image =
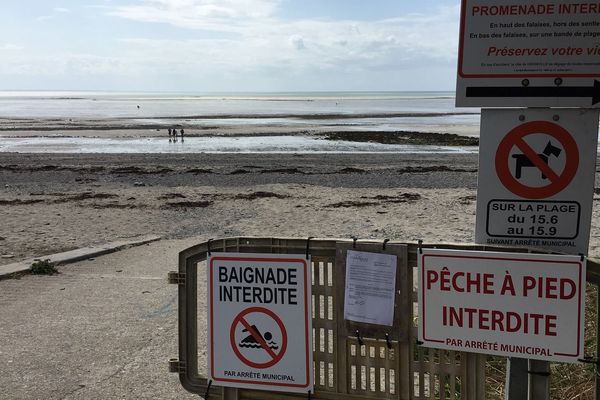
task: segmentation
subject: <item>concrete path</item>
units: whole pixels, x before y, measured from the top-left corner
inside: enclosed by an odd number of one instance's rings
[[[177,270],[177,252],[202,241],[202,239],[180,241],[159,241],[109,254],[90,260],[58,267],[61,274],[53,276],[24,276],[20,279],[0,280],[0,399],[173,399],[200,398],[187,392],[181,387],[176,374],[168,373],[168,358],[177,356],[177,286],[167,284],[166,275],[169,270]]]
[[[35,260],[48,260],[55,264],[65,264],[87,259],[111,253],[129,247],[137,246],[160,240],[161,236],[150,235],[149,236],[139,237],[128,240],[115,241],[101,246],[87,247],[36,258],[31,258],[18,262],[5,265],[0,265],[0,278],[8,275],[27,271]]]

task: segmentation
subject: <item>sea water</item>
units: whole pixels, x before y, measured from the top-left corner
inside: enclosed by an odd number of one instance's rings
[[[0,118],[131,118],[173,117],[186,116],[221,116],[225,117],[238,116],[272,115],[277,116],[334,114],[361,115],[393,113],[404,114],[419,113],[423,114],[432,113],[450,114],[455,113],[470,113],[478,116],[478,109],[454,108],[454,92],[324,92],[262,93],[208,93],[204,94],[184,93],[129,93],[107,92],[34,92],[0,91]]]
[[[107,138],[46,137],[24,138],[6,138],[0,139],[0,152],[45,153],[113,153],[141,154],[148,153],[171,153],[175,154],[196,153],[350,153],[409,153],[413,154],[422,153],[436,154],[447,153],[476,153],[478,148],[472,147],[438,146],[432,145],[395,145],[342,141],[334,141],[310,137],[294,136],[259,136],[255,137],[194,137],[172,143],[160,138],[119,139]]]
[[[313,134],[319,130],[392,132],[401,131],[451,133],[478,136],[480,109],[455,108],[453,92],[329,92],[255,93],[159,93],[93,92],[6,92],[0,92],[0,119],[13,120],[43,120],[83,121],[99,128],[110,121],[120,120],[132,125],[161,125],[165,128],[176,125],[184,126],[188,132],[212,126],[240,128],[249,127],[280,127],[310,130]],[[150,152],[247,151],[261,151],[318,151],[329,152],[360,151],[388,151],[409,152],[444,149],[436,146],[422,147],[418,146],[380,145],[377,149],[369,143],[331,143],[311,137],[291,138],[285,136],[244,138],[186,138],[184,146],[169,146],[165,141],[140,139],[135,141],[80,138],[60,138],[60,136],[77,136],[77,131],[69,131],[61,135],[60,131],[36,132],[37,138],[10,138],[10,131],[3,130],[0,151],[45,152],[55,151],[98,152]],[[104,134],[110,137],[110,130]]]

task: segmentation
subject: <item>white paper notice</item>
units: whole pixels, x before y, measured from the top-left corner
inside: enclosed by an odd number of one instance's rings
[[[393,255],[363,252],[348,250],[346,262],[346,272],[344,314],[344,319],[359,322],[393,326],[397,256]]]

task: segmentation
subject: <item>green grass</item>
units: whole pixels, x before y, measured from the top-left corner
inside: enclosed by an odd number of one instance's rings
[[[593,364],[578,364],[556,363],[551,365],[550,388],[550,399],[555,400],[595,400],[595,373]],[[595,285],[588,283],[586,291],[586,312],[584,344],[585,356],[596,357],[597,305],[598,292]],[[504,400],[505,384],[506,358],[489,356],[486,363],[486,400]]]
[[[47,259],[42,261],[40,260],[35,262],[31,265],[30,270],[31,274],[38,275],[52,275],[59,274],[59,271],[55,267],[54,263],[50,262],[51,261]]]

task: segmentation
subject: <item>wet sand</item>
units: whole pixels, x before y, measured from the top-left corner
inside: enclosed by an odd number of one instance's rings
[[[330,133],[358,132],[364,134],[387,132],[450,134],[472,137],[479,136],[478,113],[471,112],[441,113],[371,113],[367,114],[353,113],[290,114],[230,114],[157,117],[83,118],[0,118],[0,137],[84,137],[107,138],[147,138],[155,137],[168,138],[167,130],[171,128],[184,129],[186,137],[235,136],[282,136],[286,135],[319,136]],[[403,128],[398,128],[401,121]]]

